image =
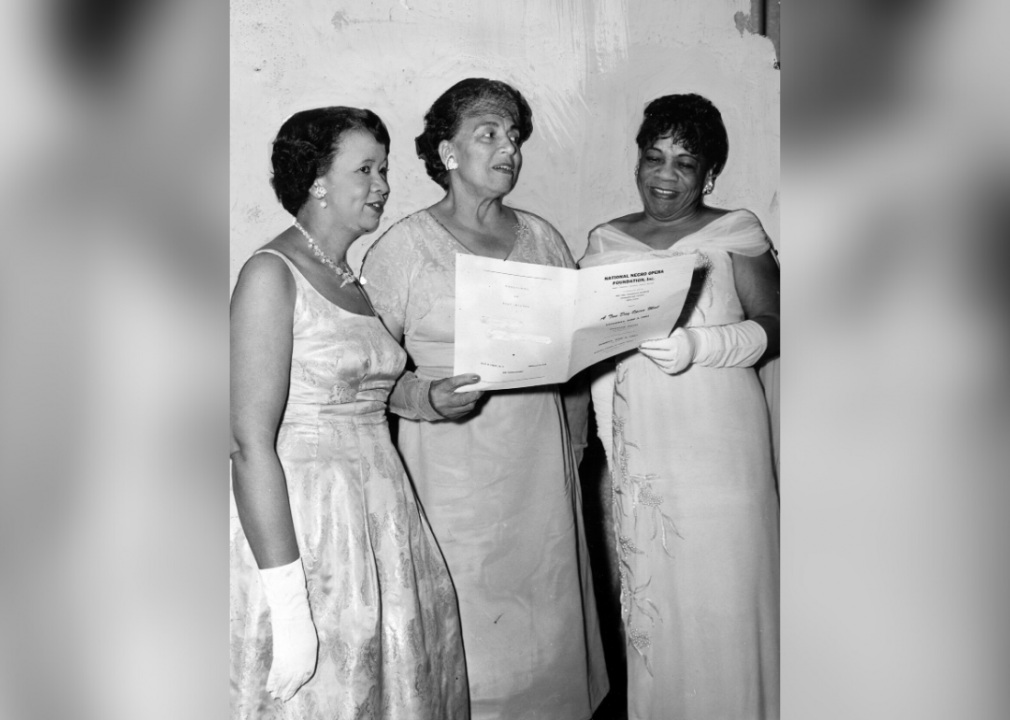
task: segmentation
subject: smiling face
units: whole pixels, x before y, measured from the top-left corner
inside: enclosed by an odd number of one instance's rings
[[[672,137],[658,138],[652,145],[640,150],[637,177],[637,186],[643,201],[645,213],[656,220],[673,220],[690,215],[700,206],[703,188],[711,166],[705,159],[694,154],[681,145],[675,144]]]
[[[344,133],[339,140],[339,149],[328,172],[316,181],[328,191],[325,197],[331,214],[340,226],[348,229],[357,236],[377,229],[390,188],[387,179],[388,165],[386,148],[367,131],[354,130]]]
[[[520,146],[520,131],[511,117],[494,114],[484,114],[464,119],[452,141],[444,142],[443,157],[453,155],[459,167],[450,174],[480,195],[492,197],[503,197],[515,187],[522,165],[522,156]]]

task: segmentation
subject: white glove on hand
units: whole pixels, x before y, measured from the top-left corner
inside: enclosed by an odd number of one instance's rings
[[[761,358],[767,347],[768,340],[766,332],[760,324],[752,320],[721,326],[711,326],[687,329],[689,333],[695,337],[695,364],[711,367],[751,367]]]
[[[682,327],[678,327],[665,339],[648,340],[639,346],[639,351],[655,363],[661,369],[670,375],[682,372],[694,361],[696,350],[696,343],[695,336]]]
[[[692,363],[708,367],[751,367],[761,358],[767,346],[767,335],[763,327],[755,321],[749,320],[743,322],[720,326],[709,326],[690,328],[678,328],[666,339],[645,341],[638,349],[667,374],[676,374],[683,371]]]
[[[612,429],[613,407],[613,398],[616,372],[612,364],[609,364],[609,369],[595,377],[591,383],[591,394],[597,426],[598,434],[605,450],[608,466],[613,476],[613,433]]]
[[[290,564],[260,571],[265,596],[271,612],[273,647],[273,659],[265,688],[274,698],[285,702],[291,699],[302,685],[314,675],[317,660],[318,640],[308,603],[306,582],[301,560],[297,559]]]

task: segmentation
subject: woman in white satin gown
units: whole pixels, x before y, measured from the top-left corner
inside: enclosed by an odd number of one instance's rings
[[[639,350],[598,367],[592,397],[613,480],[613,510],[620,566],[622,614],[627,645],[629,719],[638,720],[774,719],[778,717],[778,501],[766,397],[754,365],[778,354],[778,264],[759,220],[747,210],[725,211],[704,204],[727,158],[728,140],[718,109],[696,94],[661,97],[648,105],[638,138],[639,158],[635,175],[644,210],[608,222],[592,230],[582,268],[687,253],[698,254],[697,289],[670,337],[644,342]]]

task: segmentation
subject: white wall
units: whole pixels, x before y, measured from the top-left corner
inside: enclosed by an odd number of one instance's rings
[[[641,208],[632,175],[636,154],[634,141],[645,102],[665,93],[696,92],[711,99],[723,114],[730,138],[729,161],[709,202],[722,207],[753,209],[778,245],[779,131],[779,77],[770,40],[738,31],[733,15],[750,10],[750,0],[317,0],[231,0],[231,282],[251,252],[289,225],[291,219],[276,200],[269,185],[270,143],[281,123],[296,110],[336,104],[371,108],[385,120],[392,137],[390,164],[391,196],[379,231],[356,242],[348,257],[356,267],[366,247],[396,220],[439,199],[443,193],[428,177],[414,151],[413,138],[423,130],[423,114],[437,96],[461,78],[478,76],[505,80],[525,94],[534,112],[534,135],[524,147],[524,168],[508,203],[544,216],[563,233],[577,259],[584,251],[588,231],[600,222]]]

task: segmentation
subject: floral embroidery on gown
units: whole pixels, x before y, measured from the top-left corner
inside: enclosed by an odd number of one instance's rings
[[[319,638],[318,664],[314,677],[287,703],[276,702],[264,691],[271,660],[271,627],[255,561],[239,522],[231,496],[231,717],[291,720],[464,720],[469,719],[466,670],[455,594],[442,556],[427,524],[419,512],[411,486],[390,439],[385,415],[387,395],[405,365],[405,354],[376,318],[347,312],[322,297],[287,258],[271,250],[263,250],[283,259],[297,282],[289,397],[277,439],[277,451],[285,473],[299,549],[307,578],[310,605]]]
[[[554,385],[486,393],[473,413],[457,421],[430,421],[401,417],[397,444],[447,563],[458,595],[470,683],[471,709],[474,720],[588,720],[608,689],[583,526],[578,480],[561,399]],[[453,375],[456,255],[469,252],[426,210],[399,221],[373,245],[365,259],[364,272],[371,301],[394,337],[402,336],[422,382]],[[509,260],[565,267],[575,267],[566,243],[549,223],[531,214],[515,211],[521,224]],[[397,410],[395,391],[390,406]]]
[[[620,567],[622,612],[627,640],[629,720],[651,720],[655,718],[773,720],[778,717],[778,504],[766,397],[754,367],[715,368],[693,365],[676,376],[667,375],[643,354],[635,352],[618,358],[613,395],[613,502]],[[583,268],[692,252],[702,253],[708,274],[686,326],[726,325],[746,319],[734,283],[731,253],[758,256],[771,248],[758,219],[747,210],[729,213],[665,250],[656,250],[607,224],[592,230]]]

